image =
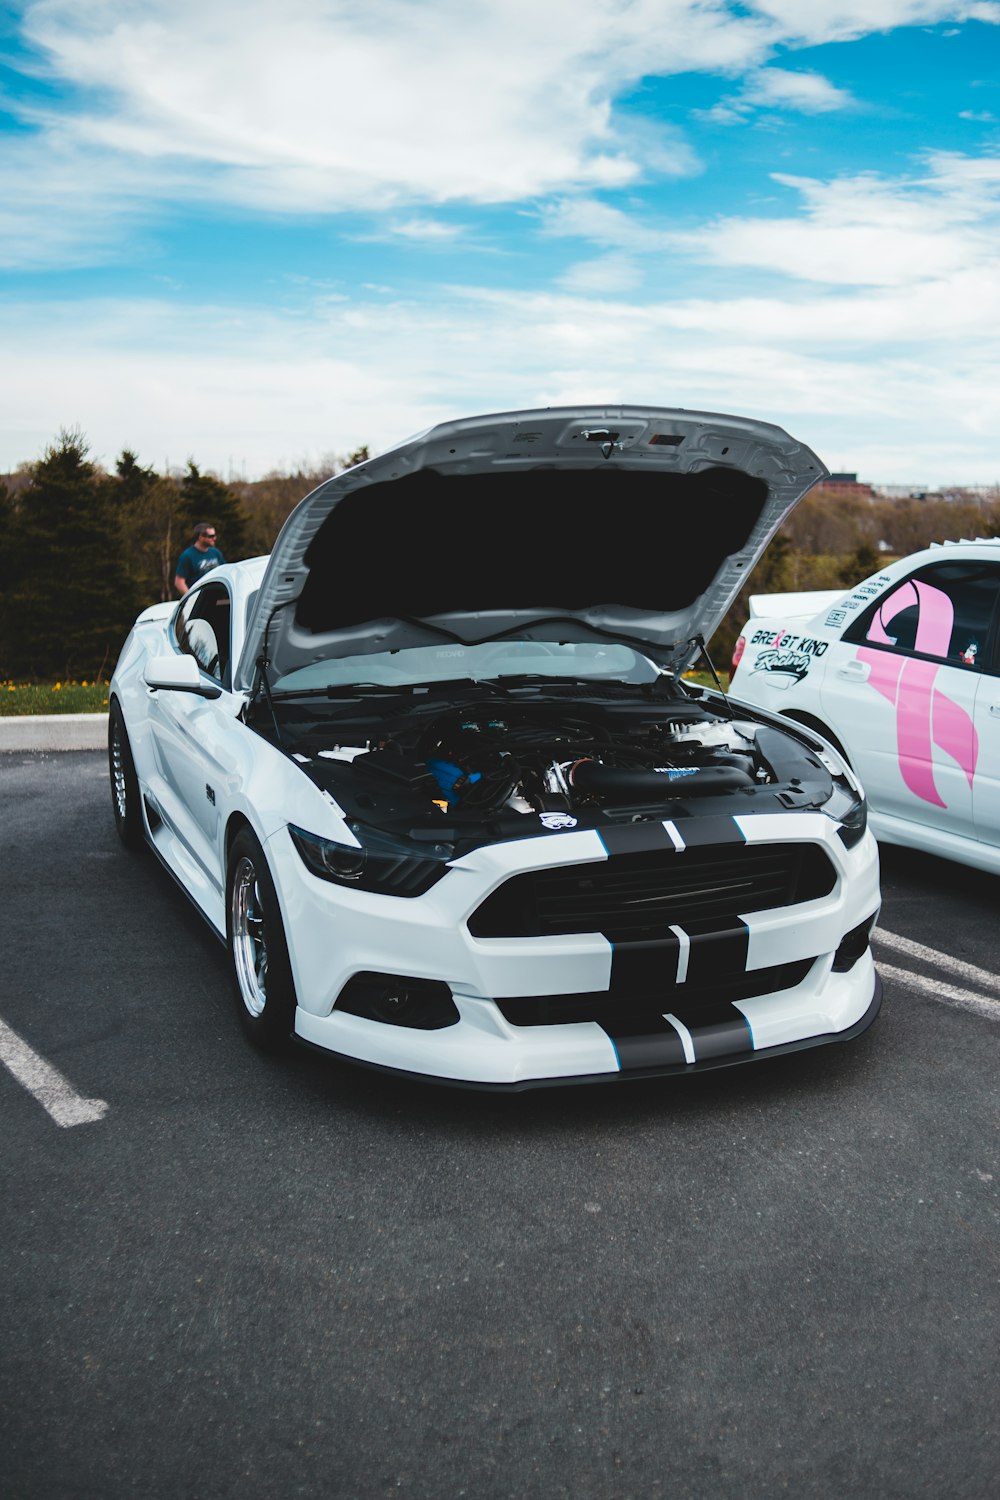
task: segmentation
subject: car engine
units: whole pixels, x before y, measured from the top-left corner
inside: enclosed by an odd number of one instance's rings
[[[475,697],[443,707],[427,702],[394,708],[376,721],[345,706],[328,719],[300,724],[292,706],[282,728],[296,761],[353,816],[447,814],[449,821],[487,820],[519,814],[607,812],[615,816],[662,817],[680,802],[756,794],[759,789],[784,787],[796,806],[829,797],[832,779],[817,753],[788,733],[746,719],[728,718],[708,705],[686,697],[654,705],[640,694],[562,701],[551,689],[532,701],[503,702]]]

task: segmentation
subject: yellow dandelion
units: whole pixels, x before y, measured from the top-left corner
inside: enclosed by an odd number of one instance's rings
[[[61,682],[56,682],[54,686],[54,691],[60,691],[62,686]]]

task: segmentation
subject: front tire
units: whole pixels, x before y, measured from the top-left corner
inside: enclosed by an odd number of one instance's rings
[[[228,950],[231,976],[241,1024],[250,1042],[261,1051],[276,1053],[285,1051],[293,1034],[296,999],[284,929],[274,886],[261,844],[247,827],[234,838],[228,861],[226,906]]]
[[[123,845],[131,851],[137,851],[143,846],[145,839],[140,792],[133,759],[122,713],[117,701],[113,701],[109,711],[108,752],[113,814],[118,835]]]

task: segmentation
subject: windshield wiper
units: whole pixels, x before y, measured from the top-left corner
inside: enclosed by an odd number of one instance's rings
[[[281,690],[273,692],[272,696],[275,701],[285,701],[293,699],[315,698],[319,697],[329,699],[365,696],[399,695],[408,693],[413,689],[411,684],[393,685],[363,681],[363,682],[336,685],[332,684],[321,687]]]
[[[479,685],[495,684],[501,686],[505,691],[509,691],[511,687],[523,685],[532,687],[548,685],[594,687],[600,680],[574,676],[543,673],[529,673],[503,672],[496,675],[477,679]]]
[[[603,694],[612,695],[633,695],[639,692],[648,693],[654,682],[636,682],[610,677],[585,677],[539,673],[527,673],[523,674],[503,673],[496,677],[479,680],[481,686],[495,686],[508,695],[522,687],[534,690],[543,690],[548,687],[561,688],[585,689],[589,695]]]

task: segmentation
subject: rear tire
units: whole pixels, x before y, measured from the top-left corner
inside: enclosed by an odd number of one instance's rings
[[[227,941],[231,976],[241,1024],[250,1042],[261,1051],[278,1054],[288,1047],[294,1031],[296,998],[284,928],[274,886],[261,844],[247,827],[235,837],[229,856],[226,887]]]
[[[141,796],[128,737],[120,707],[116,701],[112,701],[109,713],[108,744],[109,770],[113,811],[117,833],[123,845],[131,851],[138,851],[145,843],[145,833],[141,804]]]

